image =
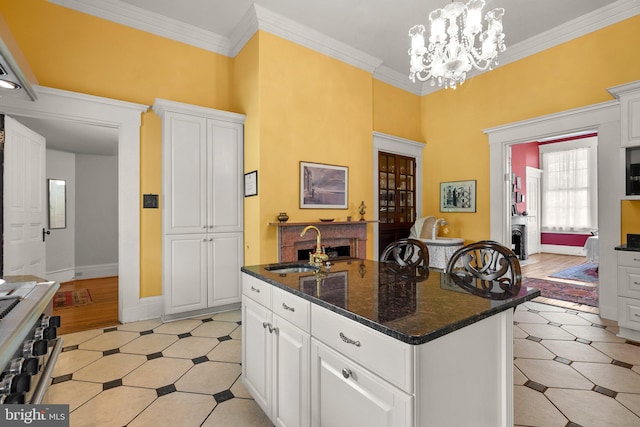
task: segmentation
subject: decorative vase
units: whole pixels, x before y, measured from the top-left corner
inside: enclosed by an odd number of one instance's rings
[[[281,212],[280,214],[279,212],[278,218],[277,216],[278,221],[283,223],[287,221],[289,218],[289,217],[285,212]]]

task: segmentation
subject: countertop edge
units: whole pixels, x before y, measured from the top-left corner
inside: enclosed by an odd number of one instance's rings
[[[516,298],[504,300],[502,305],[493,307],[479,314],[469,317],[450,325],[436,329],[429,333],[417,336],[405,334],[374,321],[363,317],[342,308],[313,297],[309,295],[291,288],[256,272],[241,267],[242,272],[268,283],[278,288],[302,298],[338,314],[407,344],[414,345],[420,345],[426,343],[499,313],[515,307],[540,295],[540,291],[536,289],[536,291]]]

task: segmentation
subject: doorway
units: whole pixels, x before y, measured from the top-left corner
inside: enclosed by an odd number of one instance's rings
[[[141,113],[147,111],[149,106],[43,87],[35,87],[39,100],[35,102],[20,99],[0,98],[0,112],[12,115],[46,119],[57,119],[118,129],[118,231],[118,319],[123,323],[160,316],[160,301],[146,303],[140,299],[140,138]]]

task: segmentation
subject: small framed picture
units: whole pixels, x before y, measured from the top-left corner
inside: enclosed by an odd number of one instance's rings
[[[306,162],[300,162],[300,208],[304,208],[347,209],[348,199],[348,167]]]
[[[467,181],[443,182],[440,185],[440,212],[476,212],[476,180],[469,180]]]
[[[257,170],[255,170],[244,174],[244,197],[255,196],[258,194]]]

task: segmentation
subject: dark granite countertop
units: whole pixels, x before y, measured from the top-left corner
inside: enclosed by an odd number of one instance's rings
[[[640,248],[636,247],[630,247],[626,244],[621,244],[623,245],[617,246],[613,249],[617,250],[622,251],[627,251],[640,252]]]
[[[241,271],[371,328],[409,344],[419,345],[437,338],[528,301],[540,295],[540,291],[533,288],[522,287],[516,296],[501,300],[494,300],[474,295],[457,286],[446,273],[436,270],[431,270],[427,279],[420,282],[397,281],[394,275],[389,273],[384,264],[369,260],[346,260],[333,263],[326,277],[316,276],[313,272],[280,274],[276,271],[269,271],[264,268],[269,265],[243,266]]]

